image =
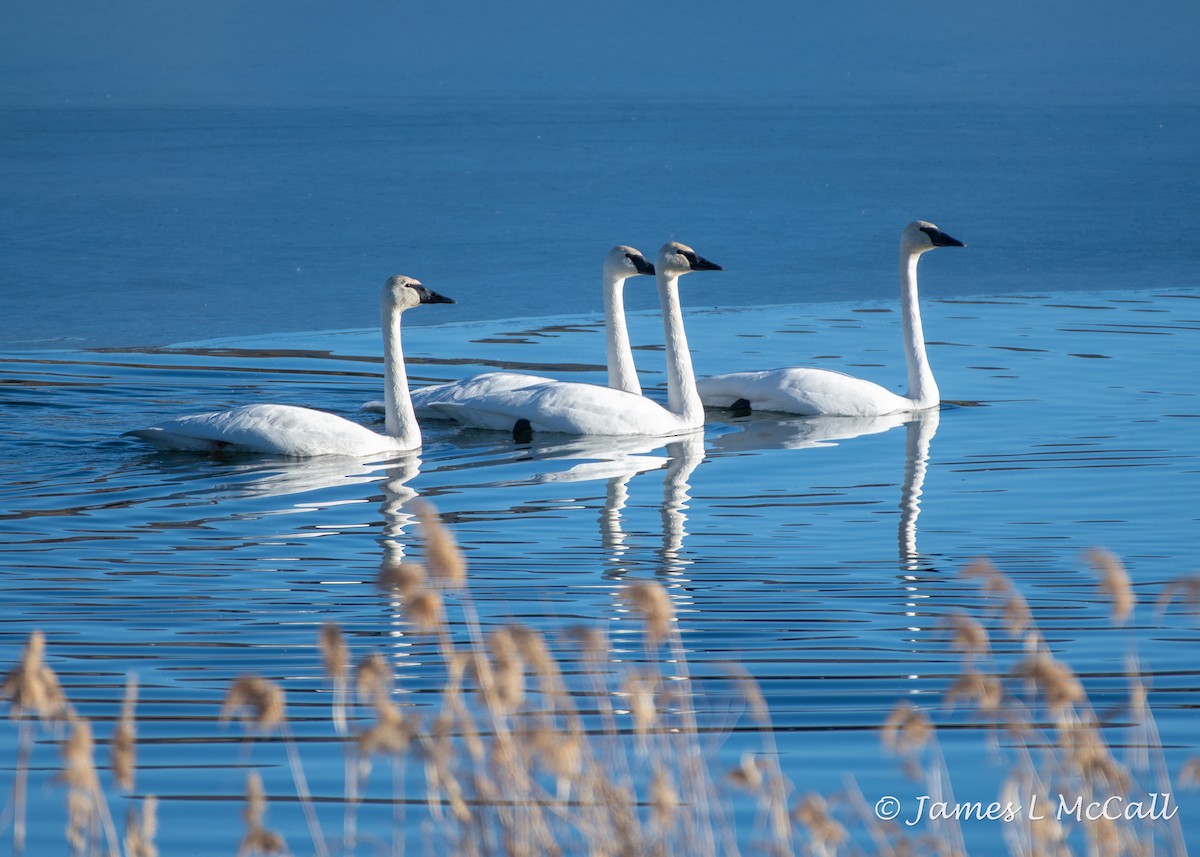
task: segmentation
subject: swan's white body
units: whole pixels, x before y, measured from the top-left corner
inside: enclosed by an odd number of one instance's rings
[[[400,314],[419,303],[453,302],[410,278],[393,276],[385,286],[381,302],[385,359],[385,434],[379,434],[363,426],[329,413],[296,406],[272,404],[252,404],[223,411],[180,417],[128,433],[160,448],[173,450],[250,452],[302,457],[324,455],[365,456],[406,452],[421,447],[421,435],[408,394],[408,385],[400,339]]]
[[[617,245],[606,256],[603,273],[606,350],[609,387],[640,395],[641,389],[635,366],[626,323],[623,296],[625,280],[640,275],[653,275],[654,269],[641,252],[627,245]],[[449,414],[432,406],[437,403],[464,403],[486,395],[498,395],[536,383],[555,383],[553,378],[508,372],[490,372],[455,382],[426,386],[412,393],[412,402],[418,419],[450,419]],[[364,411],[383,412],[383,401],[370,401],[361,406]]]
[[[510,431],[519,420],[527,420],[533,432],[555,432],[579,435],[670,435],[703,426],[703,406],[697,393],[678,294],[678,277],[693,270],[721,270],[684,245],[672,241],[659,250],[655,265],[667,346],[668,407],[632,392],[576,382],[562,382],[527,376],[519,383],[509,375],[501,380],[489,381],[496,373],[470,380],[478,383],[452,399],[429,403],[429,407],[467,426]]]
[[[922,410],[939,406],[939,391],[928,361],[918,303],[917,266],[921,254],[940,246],[963,246],[961,242],[943,233],[931,223],[918,221],[908,225],[902,233],[900,245],[900,261],[902,321],[909,387],[906,395],[900,395],[871,382],[831,370],[803,367],[724,374],[700,379],[697,386],[704,404],[713,407],[728,407],[740,400],[748,401],[752,410],[774,411],[809,416],[878,416]]]

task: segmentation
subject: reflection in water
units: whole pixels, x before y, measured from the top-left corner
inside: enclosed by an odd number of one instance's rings
[[[656,550],[658,575],[677,575],[689,562],[682,557],[690,476],[704,458],[704,431],[695,431],[666,441],[667,456],[650,458],[661,468],[665,465],[662,500],[660,504],[661,546]],[[628,537],[623,528],[622,511],[628,503],[630,480],[638,473],[649,469],[631,461],[628,466],[637,468],[625,473],[608,476],[604,504],[599,515],[600,539],[604,553],[605,577],[619,579],[631,570],[625,555],[629,550]],[[644,439],[653,449],[663,444],[663,439]]]
[[[900,516],[898,539],[900,569],[914,575],[920,567],[920,556],[917,545],[917,520],[920,513],[920,503],[924,481],[928,466],[930,445],[940,422],[940,409],[934,408],[915,413],[906,426],[905,461],[903,482],[901,487]]]
[[[882,433],[907,422],[911,415],[902,413],[882,416],[860,417],[837,417],[831,416],[778,418],[763,414],[753,414],[730,424],[735,430],[713,438],[713,450],[721,452],[749,452],[777,449],[801,449],[834,445],[836,441],[847,440],[866,435]]]

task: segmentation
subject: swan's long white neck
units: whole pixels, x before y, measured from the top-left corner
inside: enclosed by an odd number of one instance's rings
[[[692,362],[684,329],[683,317],[678,290],[678,275],[669,273],[662,264],[658,264],[656,276],[663,316],[668,387],[668,409],[690,427],[703,424],[703,407],[696,385]]]
[[[604,303],[608,381],[608,387],[641,396],[642,391],[635,367],[627,327],[623,299],[623,291],[626,278],[616,273],[604,272]]]
[[[901,305],[903,334],[909,386],[907,396],[918,409],[932,407],[939,403],[939,391],[928,360],[918,300],[917,269],[921,252],[902,245],[900,253]]]
[[[385,434],[396,440],[398,448],[415,449],[421,446],[421,434],[411,402],[410,394],[400,335],[402,310],[385,294],[382,304],[382,322],[384,357],[385,417]]]

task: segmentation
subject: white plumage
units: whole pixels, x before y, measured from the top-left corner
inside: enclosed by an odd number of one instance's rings
[[[409,399],[407,379],[400,340],[400,317],[404,311],[420,303],[453,303],[450,299],[428,289],[415,279],[395,276],[385,284],[381,302],[385,359],[386,405],[386,433],[381,435],[363,426],[330,413],[297,406],[273,404],[253,404],[222,411],[180,417],[126,433],[165,449],[200,451],[240,451],[304,457],[322,455],[367,456],[410,451],[421,447],[421,434]]]
[[[583,383],[555,381],[531,376],[514,376],[510,373],[492,373],[471,379],[444,400],[427,403],[429,407],[467,426],[510,431],[519,420],[527,420],[533,432],[557,432],[581,435],[669,435],[703,426],[703,406],[697,393],[678,294],[678,277],[695,270],[721,270],[719,266],[698,256],[692,249],[675,241],[661,247],[654,266],[663,311],[668,381],[668,407],[635,393]]]
[[[901,236],[900,257],[902,321],[909,388],[905,395],[899,395],[872,382],[831,370],[801,367],[723,374],[700,379],[696,384],[704,404],[711,407],[729,407],[740,400],[747,401],[752,410],[772,411],[809,416],[879,416],[936,407],[939,403],[939,391],[928,362],[918,303],[916,265],[922,253],[943,246],[966,246],[928,222],[916,221],[906,227]]]

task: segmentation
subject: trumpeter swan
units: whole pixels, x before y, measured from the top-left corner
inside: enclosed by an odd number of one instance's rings
[[[273,404],[251,404],[224,411],[179,417],[126,433],[165,449],[208,451],[240,451],[296,456],[338,455],[361,456],[410,451],[421,447],[421,435],[411,403],[400,337],[401,313],[421,303],[454,303],[451,299],[425,288],[418,280],[396,275],[388,280],[383,290],[381,302],[385,368],[385,431],[383,435],[333,414],[297,406]]]
[[[654,267],[639,250],[625,245],[618,245],[607,253],[603,268],[603,279],[608,387],[640,395],[641,389],[636,370],[626,324],[623,295],[625,281],[631,277],[654,274]],[[469,401],[482,395],[500,393],[538,381],[553,382],[552,378],[509,372],[490,372],[453,382],[427,386],[412,392],[413,406],[419,419],[450,419],[449,415],[431,407],[432,403]],[[365,403],[362,410],[381,413],[385,408],[382,399]]]
[[[902,231],[900,245],[901,310],[909,392],[899,395],[871,382],[831,370],[803,367],[724,374],[700,379],[697,386],[704,404],[711,407],[749,406],[752,410],[781,412],[810,416],[877,416],[921,410],[939,406],[939,392],[927,357],[918,303],[917,266],[921,254],[938,247],[960,247],[965,245],[928,222],[915,220]]]
[[[520,421],[534,432],[557,432],[581,435],[669,435],[703,426],[703,406],[697,393],[678,294],[678,277],[695,270],[722,270],[719,266],[697,255],[692,249],[675,241],[662,246],[654,263],[662,307],[666,344],[668,404],[665,408],[652,400],[631,392],[584,383],[555,381],[536,377],[504,389],[475,391],[478,395],[457,397],[454,401],[433,402],[429,406],[466,425],[485,429],[512,430]]]

